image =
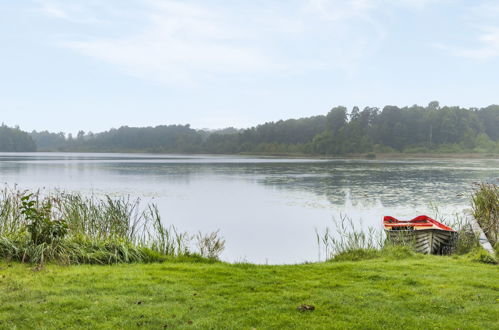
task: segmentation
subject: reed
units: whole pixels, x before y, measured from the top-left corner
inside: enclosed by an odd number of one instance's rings
[[[225,240],[219,237],[219,233],[220,232],[216,231],[209,234],[204,234],[200,232],[196,235],[197,246],[201,255],[205,256],[211,259],[217,258],[218,255],[224,250],[225,246]]]
[[[353,260],[364,259],[377,256],[379,251],[381,251],[385,245],[386,237],[383,231],[369,226],[366,230],[362,230],[362,224],[356,225],[352,219],[345,215],[340,215],[340,219],[333,219],[334,231],[327,227],[323,232],[319,232],[316,228],[316,238],[318,245],[319,260]],[[322,252],[325,254],[322,259]]]
[[[469,217],[468,219],[463,212],[457,212],[449,216],[444,215],[441,211],[438,206],[434,204],[430,204],[430,208],[432,209],[433,215],[432,217],[438,221],[454,229],[458,233],[457,238],[455,246],[451,253],[461,255],[467,254],[480,247],[479,240],[477,234],[473,230],[472,225],[469,221]]]
[[[472,194],[472,204],[473,214],[482,229],[492,245],[496,245],[497,247],[499,236],[499,189],[498,185],[485,183],[479,183]]]
[[[5,187],[0,193],[0,258],[24,262],[41,263],[52,261],[68,264],[89,263],[105,264],[125,262],[147,262],[162,261],[172,257],[199,256],[217,260],[224,247],[224,242],[217,231],[206,235],[199,234],[204,240],[204,246],[211,247],[197,250],[193,246],[194,236],[177,230],[174,226],[165,226],[156,205],[151,204],[142,209],[140,199],[120,198],[84,196],[77,193],[57,192],[44,196],[39,192],[20,191],[16,188]]]
[[[371,227],[364,229],[361,223],[356,224],[352,219],[345,215],[341,215],[339,220],[333,218],[333,230],[328,227],[320,233],[316,228],[316,238],[318,249],[319,260],[333,260],[337,261],[344,260],[358,260],[369,259],[383,256],[400,258],[415,255],[414,251],[415,239],[413,235],[405,235],[402,230],[396,239],[388,239],[384,231],[381,227],[377,228]],[[434,215],[432,217],[458,231],[458,239],[453,253],[462,255],[474,252],[479,246],[478,238],[473,231],[470,224],[463,215],[455,214],[448,218],[443,216],[438,207],[431,205]]]

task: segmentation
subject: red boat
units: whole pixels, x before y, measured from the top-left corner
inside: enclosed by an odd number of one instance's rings
[[[427,254],[451,254],[457,240],[457,232],[451,228],[425,215],[421,215],[411,220],[402,221],[390,216],[383,217],[383,224],[389,240],[395,243],[409,244],[413,245],[416,251]]]

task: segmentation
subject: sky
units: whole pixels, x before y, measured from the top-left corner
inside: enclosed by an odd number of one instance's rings
[[[457,105],[465,107],[480,107],[499,103],[499,1],[461,0],[209,0],[164,1],[160,0],[0,0],[0,120],[10,126],[18,125],[24,130],[42,130],[72,132],[80,130],[98,132],[121,126],[150,126],[174,124],[189,124],[194,128],[247,127],[270,121],[325,114],[334,106],[371,106],[427,104],[436,99],[442,105]]]

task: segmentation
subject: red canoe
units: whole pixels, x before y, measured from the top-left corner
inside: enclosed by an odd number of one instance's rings
[[[383,217],[383,224],[389,240],[396,243],[412,244],[417,252],[429,254],[447,254],[451,253],[455,245],[457,238],[457,233],[451,228],[425,215],[421,215],[411,220],[402,221],[390,216]]]

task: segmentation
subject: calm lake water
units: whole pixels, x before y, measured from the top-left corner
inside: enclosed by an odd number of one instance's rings
[[[499,160],[452,159],[438,160],[423,159],[398,161],[392,160],[342,160],[282,159],[228,156],[200,156],[131,154],[26,153],[0,153],[0,180],[10,186],[17,184],[20,189],[35,189],[76,191],[85,194],[139,197],[146,203],[152,201],[158,205],[165,223],[172,224],[181,230],[193,233],[219,230],[226,240],[226,249],[222,256],[222,260],[264,263],[294,263],[318,260],[315,228],[321,231],[327,226],[334,228],[333,219],[346,215],[362,225],[379,227],[382,215],[391,215],[402,218],[411,218],[420,214],[435,215],[434,206],[438,207],[442,216],[449,218],[454,214],[469,206],[469,195],[475,182],[484,181],[497,182],[499,177]]]

